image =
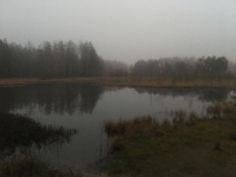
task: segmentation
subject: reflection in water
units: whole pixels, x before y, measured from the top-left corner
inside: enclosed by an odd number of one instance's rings
[[[56,85],[41,85],[18,87],[0,88],[0,112],[28,114],[34,120],[44,125],[62,126],[66,128],[79,130],[79,133],[74,136],[69,143],[62,146],[52,145],[45,150],[42,148],[39,152],[33,148],[31,150],[32,154],[44,161],[58,165],[68,165],[85,166],[94,162],[102,158],[106,155],[108,148],[108,138],[104,131],[104,122],[123,119],[126,120],[141,116],[150,115],[159,121],[172,120],[176,114],[181,115],[183,110],[188,115],[192,112],[198,116],[205,115],[207,107],[213,102],[228,99],[230,91],[221,89],[139,89],[125,88],[119,89],[115,88],[104,88],[98,85],[64,84]],[[30,131],[34,131],[32,128]]]
[[[0,113],[0,156],[10,155],[14,153],[17,148],[19,148],[22,150],[28,149],[32,147],[32,145],[36,145],[38,148],[55,143],[63,144],[64,143],[69,143],[72,135],[76,133],[76,130],[69,129],[65,129],[61,127],[44,126],[30,118],[18,115],[4,113]]]
[[[170,96],[170,95],[174,97],[177,96],[184,96],[188,95],[193,96],[198,95],[199,99],[203,101],[213,102],[214,101],[223,101],[227,98],[229,91],[230,90],[222,89],[172,89],[165,89],[145,89],[139,88],[134,90],[141,94],[142,93],[157,94],[168,96]]]
[[[73,114],[74,112],[79,110],[83,113],[91,113],[100,97],[104,91],[102,87],[95,86],[89,85],[74,85],[69,84],[65,85],[44,85],[21,87],[17,87],[1,88],[0,95],[0,112],[9,112],[15,109],[19,109],[23,107],[27,107],[33,109],[33,106],[38,105],[47,115],[54,112],[62,114],[65,113]]]
[[[205,101],[214,102],[218,101],[216,102],[220,102],[226,100],[228,95],[229,91],[224,89],[218,89],[216,90],[212,89],[208,90],[210,89],[203,91],[201,90],[199,94],[199,99]]]

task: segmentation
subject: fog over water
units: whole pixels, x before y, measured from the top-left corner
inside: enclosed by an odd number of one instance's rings
[[[28,40],[34,44],[38,44],[44,41],[71,40],[77,42],[81,40],[86,41],[92,41],[100,55],[105,59],[115,59],[131,63],[142,58],[155,58],[177,56],[184,56],[223,55],[233,60],[236,59],[236,0],[121,0],[117,1],[113,0],[13,0],[0,0],[0,38],[7,38],[9,41],[26,44]]]

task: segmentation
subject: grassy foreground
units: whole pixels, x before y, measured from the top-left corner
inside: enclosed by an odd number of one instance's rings
[[[0,162],[0,176],[3,177],[52,177],[82,177],[83,175],[78,171],[73,170],[69,169],[63,169],[53,168],[51,167],[47,164],[31,157],[29,156],[21,156],[23,157],[18,157],[14,159],[7,160],[3,162]]]
[[[8,78],[10,79],[4,78],[0,79],[0,86],[19,86],[23,85],[42,84],[52,84],[75,83],[82,83],[99,84],[105,86],[131,87],[137,87],[160,88],[214,88],[236,88],[236,80],[176,80],[166,79],[162,80],[158,79],[143,78],[125,77],[74,77],[72,78],[50,78],[46,79],[32,78]]]
[[[137,118],[132,121],[108,122],[105,127],[105,130],[112,140],[111,153],[104,166],[104,170],[109,174],[113,176],[163,177],[236,177],[236,122],[236,106],[231,103],[229,108],[227,105],[222,104],[221,110],[220,114],[214,114],[213,118],[204,118],[200,119],[194,115],[189,116],[189,121],[184,121],[184,119],[180,118],[175,119],[172,124],[165,122],[162,125],[155,121],[150,117],[145,117]],[[209,111],[212,113],[214,105]]]

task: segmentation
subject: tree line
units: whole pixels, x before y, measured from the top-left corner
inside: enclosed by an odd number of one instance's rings
[[[222,79],[236,77],[236,65],[229,62],[227,58],[222,56],[222,57],[211,56],[196,58],[182,58],[178,57],[143,60],[138,60],[134,65],[130,66],[120,61],[104,60],[98,55],[96,50],[91,42],[82,42],[78,45],[71,41],[66,42],[60,41],[52,43],[50,42],[45,42],[37,47],[35,47],[30,43],[24,46],[14,43],[10,43],[6,40],[0,40],[0,77],[4,78],[11,77],[25,77],[50,78],[75,77],[92,77],[99,76],[140,77],[159,79],[173,79],[177,80],[202,79]]]
[[[229,62],[226,57],[207,56],[209,57],[193,58],[165,58],[157,60],[153,59],[145,61],[146,60],[140,60],[135,63],[131,70],[131,73],[133,76],[144,77],[162,79],[162,78],[169,79],[178,79],[182,80],[197,79],[223,79],[232,77],[232,73],[229,69]]]
[[[66,77],[81,76],[85,77],[94,76],[100,76],[103,71],[103,61],[96,51],[91,42],[83,42],[78,45],[71,41],[67,42],[63,42],[61,41],[52,43],[48,42],[45,42],[37,48],[32,46],[30,43],[26,46],[19,45],[14,43],[8,43],[7,40],[0,40],[0,77],[38,77],[42,78],[57,77]]]

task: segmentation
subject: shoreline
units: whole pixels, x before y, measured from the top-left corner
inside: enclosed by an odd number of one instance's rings
[[[0,79],[0,87],[21,86],[31,85],[52,84],[66,84],[71,83],[71,84],[75,83],[82,84],[88,83],[86,84],[97,84],[105,86],[129,87],[133,87],[156,88],[214,88],[235,89],[236,87],[236,80],[223,80],[219,81],[213,80],[209,81],[205,80],[181,81],[177,80],[160,80],[140,78],[122,77],[77,77],[73,78],[52,78],[48,79],[30,78],[4,78]]]

